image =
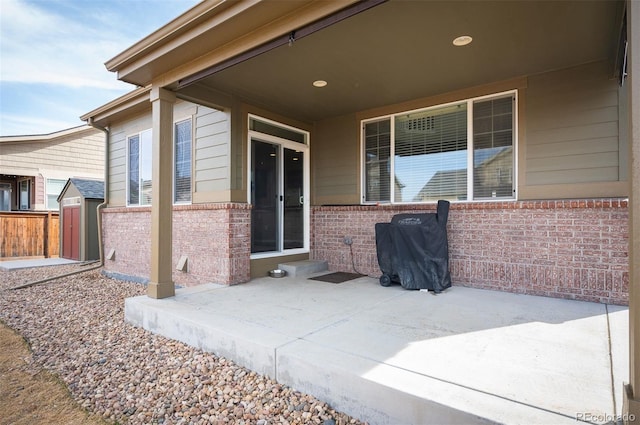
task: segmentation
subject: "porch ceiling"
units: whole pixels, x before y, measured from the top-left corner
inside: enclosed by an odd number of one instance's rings
[[[210,76],[185,89],[185,93],[198,93],[203,86],[231,94],[273,111],[304,121],[313,122],[330,117],[520,76],[534,74],[600,60],[610,60],[611,76],[618,37],[622,1],[404,1],[392,0],[296,41],[292,45],[280,47]],[[472,35],[473,43],[463,47],[454,47],[451,40],[460,35]],[[312,82],[319,79],[328,81],[325,88],[313,88]]]

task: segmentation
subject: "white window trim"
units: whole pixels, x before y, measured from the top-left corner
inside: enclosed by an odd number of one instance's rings
[[[173,121],[173,154],[172,169],[173,173],[172,182],[173,187],[172,194],[172,201],[173,205],[189,205],[193,203],[194,185],[194,163],[195,129],[195,120],[193,115],[186,117],[182,117]],[[176,199],[176,175],[175,171],[176,167],[176,142],[175,138],[176,134],[176,127],[178,124],[187,121],[191,121],[191,152],[190,159],[191,163],[190,165],[191,169],[190,200],[177,202]]]
[[[302,147],[304,154],[304,162],[305,172],[303,185],[305,194],[303,201],[303,209],[305,218],[305,222],[303,231],[304,237],[304,247],[300,248],[260,253],[251,253],[250,259],[256,259],[278,257],[289,255],[305,254],[310,252],[311,235],[310,228],[311,222],[310,197],[310,176],[311,172],[310,161],[310,132],[259,116],[252,114],[247,114],[247,175],[247,182],[251,183],[251,165],[252,161],[251,150],[251,143],[253,138],[277,144],[282,148],[287,148],[294,149]],[[250,130],[250,124],[252,119],[260,121],[296,132],[304,134],[305,138],[305,144],[252,130]],[[251,205],[251,185],[247,184],[247,203]]]
[[[394,117],[398,115],[410,114],[416,112],[421,112],[463,104],[467,104],[467,164],[473,164],[473,103],[479,101],[511,95],[514,97],[513,114],[513,197],[509,197],[473,199],[473,167],[467,167],[467,193],[472,195],[471,199],[450,201],[455,203],[501,202],[505,201],[518,200],[518,179],[519,113],[518,90],[515,89],[434,105],[428,107],[405,110],[361,120],[359,129],[360,133],[360,192],[361,205],[393,204],[398,205],[433,204],[438,201],[418,202],[395,202],[395,184],[390,180],[390,201],[365,201],[366,187],[366,169],[365,152],[366,154],[364,127],[368,123],[389,119],[391,143],[390,148],[390,159],[395,158],[395,132]],[[393,181],[395,174],[395,161],[392,159],[390,167],[390,177]]]
[[[27,211],[31,210],[33,206],[32,199],[32,190],[33,192],[31,180],[30,178],[21,178],[23,179],[18,179],[16,184],[17,188],[17,207],[18,211]],[[21,203],[21,195],[22,197],[21,186],[22,182],[27,182],[27,187],[28,197],[27,204],[28,204],[26,209],[23,209]]]
[[[126,156],[125,161],[126,165],[125,180],[125,186],[126,206],[133,208],[141,208],[150,207],[152,204],[130,204],[130,188],[129,184],[130,166],[130,148],[129,139],[134,136],[139,136],[139,142],[142,138],[140,137],[143,132],[148,131],[152,132],[152,128],[146,128],[139,131],[127,134],[125,137],[126,151]],[[140,168],[139,163],[137,168],[141,169]],[[140,200],[140,193],[139,198]]]
[[[246,178],[249,183],[251,180],[251,140],[252,134],[266,141],[271,141],[274,143],[278,144],[284,141],[305,146],[310,152],[310,132],[272,120],[253,114],[247,114],[247,128],[248,136],[246,141],[248,155]],[[250,124],[252,119],[290,130],[296,132],[304,134],[306,143],[302,144],[297,142],[281,138],[256,131],[250,129]],[[247,187],[247,203],[251,204],[251,188]],[[306,203],[311,202],[305,198]],[[311,178],[306,175],[307,180]],[[308,174],[312,173],[311,172],[310,168]],[[306,157],[310,156],[307,153]]]

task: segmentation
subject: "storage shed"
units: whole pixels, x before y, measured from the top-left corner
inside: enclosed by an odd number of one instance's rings
[[[64,258],[83,261],[95,260],[99,259],[99,249],[97,207],[104,200],[104,182],[100,180],[95,180],[75,178],[69,178],[58,197],[60,208],[60,239],[61,243],[60,256]]]

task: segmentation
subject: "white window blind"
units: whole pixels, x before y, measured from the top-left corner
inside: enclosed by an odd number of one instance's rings
[[[175,123],[174,150],[174,203],[183,203],[191,201],[191,150],[192,128],[191,119]]]
[[[151,205],[152,176],[152,147],[151,130],[146,130],[128,138],[128,189],[128,197],[129,205]]]
[[[419,202],[443,199],[461,200],[466,199],[467,185],[467,110],[466,103],[447,107],[395,116],[395,144],[394,155],[395,183],[394,202]]]
[[[449,105],[404,113],[363,122],[364,174],[364,202],[429,202],[441,199],[454,200],[497,198],[513,198],[515,193],[514,178],[515,159],[514,152],[515,126],[515,92],[489,97],[472,99]]]
[[[473,120],[474,154],[474,190],[475,198],[505,197],[513,195],[513,104],[514,100],[512,96],[475,102],[473,106],[474,116]]]
[[[139,148],[139,144],[140,140],[139,135],[128,137],[129,166],[128,167],[128,203],[131,205],[139,205],[139,191],[140,187],[139,176],[139,157],[140,153]]]

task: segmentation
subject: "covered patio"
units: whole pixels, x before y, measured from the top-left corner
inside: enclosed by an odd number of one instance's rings
[[[638,235],[640,160],[638,59],[640,8],[636,2],[413,2],[368,0],[279,2],[206,0],[106,63],[107,69],[140,88],[82,117],[108,134],[104,245],[113,255],[104,269],[148,282],[148,296],[127,301],[127,319],[150,330],[220,354],[318,397],[371,423],[538,423],[626,421],[638,413],[638,357],[640,239]],[[463,166],[433,169],[455,184],[462,169],[466,178],[451,196],[456,205],[450,234],[454,288],[442,296],[380,288],[373,279],[364,278],[336,286],[299,279],[257,279],[281,261],[328,260],[330,270],[359,269],[373,276],[377,271],[371,226],[395,213],[429,210],[431,176],[403,159],[453,153],[463,158]],[[492,101],[510,105],[507,112],[490,116],[505,123],[505,139],[490,149],[509,147],[495,157],[495,191],[482,192],[484,170],[475,163],[474,149],[482,150],[481,114],[473,114]],[[174,134],[181,121],[192,124],[189,203],[175,205]],[[140,202],[129,182],[136,169],[135,145],[148,139],[152,203]],[[421,139],[408,146],[394,134],[418,134],[426,140],[449,115],[459,108],[460,130],[443,139],[448,147],[419,150]],[[304,164],[294,186],[285,186],[287,159]],[[395,173],[406,169],[417,179],[411,193]],[[175,291],[174,284],[240,283],[252,281],[236,288],[209,284]],[[285,225],[286,213],[295,207],[302,212],[290,228]],[[268,228],[268,246],[255,242],[258,228]],[[277,158],[268,169],[254,158]],[[474,42],[463,47],[453,42],[462,37]],[[629,309],[608,305],[629,302]],[[527,293],[569,298],[540,298]]]
[[[176,290],[174,298],[154,299],[145,296],[126,299],[125,316],[130,323],[228,358],[240,364],[314,396],[351,415],[373,424],[480,423],[543,424],[616,422],[622,414],[622,382],[628,375],[628,311],[625,307],[508,293],[456,286],[439,295],[421,291],[407,291],[398,286],[382,288],[374,278],[364,277],[338,284],[310,280],[304,277],[264,278],[236,286],[210,284]]]

